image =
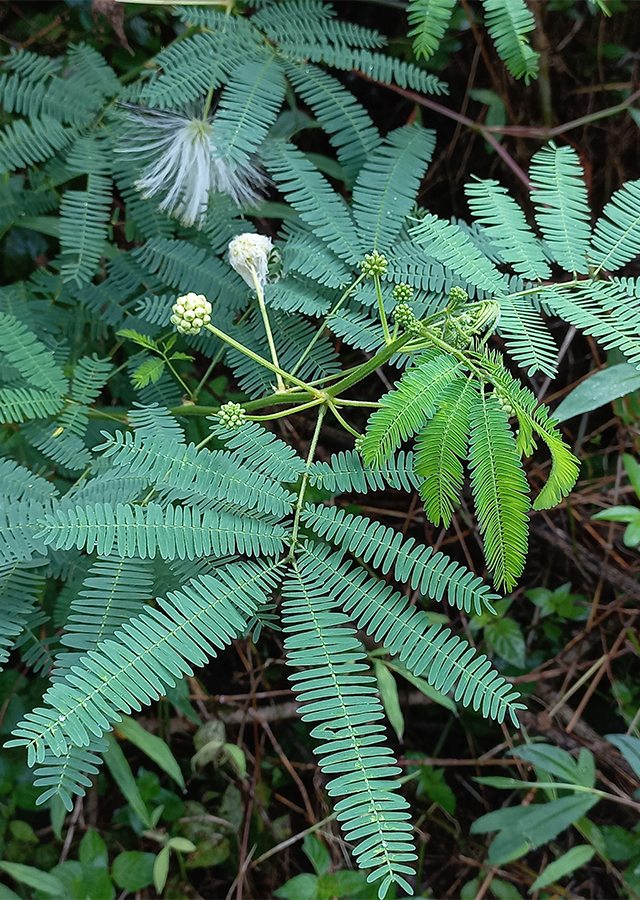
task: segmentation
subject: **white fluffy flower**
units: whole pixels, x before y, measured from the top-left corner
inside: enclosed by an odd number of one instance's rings
[[[178,298],[172,308],[173,315],[170,320],[176,327],[179,332],[185,334],[197,335],[203,326],[209,323],[212,309],[211,303],[207,301],[205,295],[198,295],[193,292],[189,293]]]
[[[255,288],[254,276],[261,287],[265,286],[268,275],[268,260],[273,247],[272,241],[268,236],[250,233],[243,233],[234,238],[229,245],[229,262],[234,269],[245,281],[250,287]]]
[[[128,106],[131,129],[124,137],[125,145],[117,148],[118,152],[135,153],[144,163],[149,160],[135,186],[146,198],[161,193],[166,194],[158,207],[179,218],[183,224],[201,226],[207,207],[210,192],[216,191],[227,194],[238,205],[255,205],[260,199],[260,189],[266,181],[259,168],[251,163],[232,165],[228,160],[215,158],[215,119],[177,111]]]

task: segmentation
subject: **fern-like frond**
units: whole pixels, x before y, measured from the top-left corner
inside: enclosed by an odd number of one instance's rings
[[[447,353],[418,359],[416,366],[406,371],[394,389],[381,397],[380,401],[382,408],[377,410],[370,416],[362,445],[362,454],[366,463],[380,465],[407,438],[419,430],[435,413],[438,399],[447,386],[459,376],[462,370],[461,363]]]
[[[410,0],[407,10],[408,25],[413,26],[406,36],[413,38],[413,50],[416,58],[424,57],[426,59],[430,58],[435,52],[447,29],[455,5],[457,0]]]
[[[354,179],[370,154],[380,143],[380,135],[365,109],[357,102],[352,93],[346,90],[336,79],[314,66],[308,65],[295,65],[290,63],[285,66],[286,73],[295,88],[312,110],[316,118],[328,135],[331,143],[336,149],[337,156],[350,182]]]
[[[199,667],[243,632],[247,622],[264,599],[265,592],[273,587],[273,565],[269,569],[247,562],[232,564],[217,570],[215,577],[206,575],[193,579],[178,592],[158,601],[158,609],[152,609],[131,620],[116,635],[116,639],[104,642],[85,656],[65,680],[51,685],[43,699],[45,705],[21,721],[13,733],[17,737],[4,746],[27,746],[29,764],[43,763],[48,749],[58,758],[73,746],[88,747],[94,736],[99,737],[121,718],[119,714],[137,710],[164,695],[167,687],[174,687],[180,676],[193,674],[192,664]]]
[[[420,184],[432,156],[435,145],[435,133],[415,123],[395,130],[388,134],[381,146],[371,152],[356,181],[353,193],[353,203],[356,222],[359,227],[361,244],[369,250],[379,250],[389,253],[395,239],[398,235],[407,216],[412,210]]]
[[[616,270],[637,257],[640,253],[640,181],[629,181],[614,193],[595,226],[589,258],[596,269],[592,277],[596,277],[602,270]]]
[[[206,32],[189,37],[179,43],[172,44],[155,57],[154,63],[159,67],[160,73],[151,78],[142,89],[141,100],[155,108],[178,108],[204,97],[210,89],[219,87],[224,77],[224,70],[221,64],[221,55],[222,43],[219,36]]]
[[[90,357],[84,357],[79,360],[75,368],[71,388],[71,396],[78,403],[88,406],[98,398],[105,384],[112,369],[111,359],[99,359],[95,353]]]
[[[489,358],[492,381],[508,405],[513,408],[518,420],[518,433],[516,443],[519,453],[527,456],[532,454],[536,446],[533,435],[538,434],[549,448],[552,458],[552,467],[545,485],[533,504],[534,509],[545,509],[554,506],[567,496],[573,487],[578,476],[579,464],[564,441],[556,423],[552,419],[546,406],[538,403],[534,394],[517,380],[505,369],[503,361],[498,353],[492,353]]]
[[[102,255],[107,234],[112,200],[111,193],[111,180],[104,176],[92,174],[88,178],[86,191],[69,190],[65,192],[61,206],[60,237],[63,263],[62,272],[65,281],[72,281],[79,285],[91,280]]]
[[[29,124],[23,120],[17,120],[6,127],[0,138],[0,172],[8,172],[44,161],[68,144],[73,132],[64,128],[60,122],[48,116],[32,119]]]
[[[485,12],[485,23],[495,45],[498,54],[514,77],[523,78],[526,84],[537,75],[539,54],[531,48],[527,36],[535,27],[534,16],[523,0],[482,0]]]
[[[14,316],[0,312],[0,352],[11,365],[15,367],[28,383],[52,394],[62,394],[67,392],[68,383],[61,369],[54,360],[53,353],[21,322]]]
[[[343,339],[349,346],[369,352],[375,352],[383,346],[384,340],[378,321],[363,313],[343,308],[327,317],[327,326],[336,336]]]
[[[59,394],[54,394],[31,388],[0,388],[0,420],[6,423],[20,423],[35,418],[45,418],[58,412],[64,404],[64,398]]]
[[[327,298],[319,294],[316,285],[310,280],[290,276],[280,280],[276,283],[265,285],[264,293],[265,303],[268,307],[286,312],[298,312],[308,316],[320,317],[328,312],[331,304]],[[313,258],[312,252],[310,252],[305,260],[302,254],[298,254],[298,260],[303,265],[308,261],[310,267],[322,268],[322,262]],[[326,245],[322,245],[322,250],[327,250]],[[312,247],[307,248],[312,251]]]
[[[332,252],[322,240],[314,235],[311,231],[297,223],[287,223],[284,229],[286,240],[283,250],[283,263],[286,272],[296,272],[330,288],[339,288],[348,283],[351,277],[351,272],[348,266]],[[276,288],[277,284],[266,287]]]
[[[472,400],[477,388],[472,380],[459,378],[448,386],[442,394],[437,412],[418,434],[415,449],[415,470],[421,481],[419,490],[428,518],[437,526],[442,522],[445,528],[449,526],[454,508],[458,503],[463,484],[463,471],[462,460],[466,459],[470,424],[469,417]]]
[[[305,470],[305,463],[296,453],[294,449],[258,423],[246,422],[234,429],[228,429],[219,422],[211,426],[211,431],[224,442],[228,450],[232,451],[236,460],[250,469],[254,473],[272,478],[276,477],[283,483],[295,483]]]
[[[540,242],[531,229],[521,208],[509,194],[506,188],[493,179],[477,179],[465,186],[465,191],[472,214],[485,229],[491,241],[498,249],[503,259],[510,264],[514,270],[525,279],[541,281],[550,278],[550,269]]]
[[[37,523],[39,518],[51,508],[49,502],[45,505],[29,498],[22,501],[0,505],[0,563],[31,560],[36,556],[46,556],[47,552],[44,542],[36,534],[40,529]]]
[[[366,654],[345,614],[336,610],[339,600],[333,590],[327,590],[326,579],[314,560],[304,555],[300,563],[293,561],[292,572],[283,585],[283,628],[287,636],[285,643],[288,664],[304,668],[290,676],[304,720],[316,723],[310,734],[324,743],[315,749],[323,771],[334,776],[327,784],[328,795],[343,798],[335,807],[347,840],[355,842],[353,853],[360,867],[373,869],[367,880],[381,880],[378,897],[384,897],[393,881],[409,892],[411,888],[404,876],[414,874],[410,864],[416,857],[412,843],[407,801],[393,792],[400,786],[394,777],[401,773],[389,748],[383,745],[383,727],[376,724],[385,715],[376,694],[375,681],[365,664]]]
[[[380,53],[374,53],[368,50],[353,49],[346,47],[338,47],[320,46],[307,57],[313,62],[323,62],[340,70],[360,72],[369,79],[384,84],[396,84],[404,88],[410,88],[422,93],[439,95],[448,93],[448,86],[434,75],[415,65]]]
[[[16,561],[0,565],[0,667],[3,667],[9,657],[9,652],[22,632],[29,618],[33,613],[44,589],[43,566],[47,560],[35,559],[31,561]]]
[[[58,199],[54,191],[45,189],[40,189],[32,191],[25,189],[23,179],[14,175],[4,184],[0,186],[0,228],[3,232],[13,224],[17,224],[25,218],[40,217],[58,206]]]
[[[53,514],[46,514],[40,519],[41,531],[35,536],[56,549],[95,549],[102,558],[114,553],[124,557],[154,558],[157,554],[164,559],[192,559],[207,555],[223,556],[235,553],[272,556],[282,550],[287,533],[283,526],[269,523],[258,518],[208,510],[201,515],[197,510],[186,506],[164,507],[150,502],[146,507],[120,503],[113,507],[109,504],[95,503],[73,509],[58,508]]]
[[[520,460],[520,456],[504,410],[494,395],[477,394],[473,397],[470,412],[471,425],[469,455],[472,489],[480,531],[483,536],[485,555],[496,584],[511,589],[522,572],[526,556],[528,533],[529,488]]]
[[[361,515],[355,516],[338,507],[317,507],[305,508],[301,519],[319,536],[350,552],[365,563],[370,563],[385,575],[392,573],[396,581],[408,584],[423,596],[439,602],[445,599],[451,605],[468,613],[473,611],[477,614],[493,609],[492,602],[498,598],[482,580],[465,567],[458,564],[441,552],[434,553],[433,548],[416,543],[413,538],[404,539],[401,533]]]
[[[153,599],[154,572],[152,560],[134,559],[113,555],[104,559],[97,559],[92,565],[76,598],[72,601],[66,626],[60,642],[65,646],[84,653],[96,648],[100,642],[113,637],[118,628],[142,612],[144,605]],[[80,655],[76,652],[64,654],[57,661],[57,678],[72,664],[76,664]]]
[[[577,284],[573,290],[564,290],[560,284],[555,290],[547,290],[540,294],[541,298],[555,313],[593,337],[597,338],[605,349],[619,348],[633,365],[640,368],[640,311],[637,304],[631,300],[616,282],[594,281],[587,281]]]
[[[558,147],[552,143],[537,152],[532,159],[529,173],[534,190],[532,195],[537,223],[557,263],[568,272],[582,274],[588,273],[588,255],[591,235],[589,205],[582,169],[576,152],[569,146]]]
[[[309,224],[313,232],[319,237],[341,258],[352,264],[358,262],[363,254],[355,225],[347,207],[342,200],[332,189],[326,180],[299,149],[290,144],[273,140],[262,149],[262,157],[269,171],[292,207],[299,212],[302,219]]]
[[[458,226],[440,219],[432,214],[426,214],[410,231],[413,242],[419,247],[424,249],[428,255],[437,260],[459,275],[466,281],[481,289],[497,294],[504,289],[504,278],[489,259],[476,248],[466,233]]]
[[[410,606],[408,598],[396,592],[382,581],[375,581],[361,566],[355,569],[343,560],[343,553],[331,554],[328,547],[305,545],[301,558],[310,557],[314,562],[307,566],[315,579],[324,580],[325,592],[339,599],[350,620],[403,662],[407,669],[417,676],[421,675],[434,687],[443,693],[455,690],[454,700],[477,710],[481,707],[483,716],[502,722],[507,713],[517,728],[517,711],[526,707],[517,702],[520,696],[505,679],[492,669],[488,658],[438,624],[431,625],[428,613]]]
[[[215,158],[228,161],[232,166],[249,164],[251,156],[257,151],[278,114],[284,98],[285,88],[284,74],[277,58],[271,51],[244,62],[234,70],[232,81],[226,85],[218,102],[214,125],[213,154]]]
[[[160,407],[157,403],[147,406],[134,402],[134,408],[128,412],[128,417],[134,429],[143,441],[155,439],[168,440],[182,444],[186,441],[184,431],[167,408]]]
[[[71,472],[79,472],[86,468],[91,461],[91,456],[82,439],[69,428],[65,427],[66,423],[60,419],[49,423],[31,422],[21,431],[27,442],[41,451],[44,455]]]
[[[154,238],[146,243],[142,248],[133,252],[134,257],[150,272],[154,273],[167,285],[186,292],[191,291],[204,294],[212,304],[217,302],[226,307],[241,308],[245,304],[247,293],[246,287],[239,276],[217,258],[203,249],[183,240],[169,240],[161,238]]]
[[[558,350],[552,337],[542,318],[540,312],[532,303],[530,297],[504,295],[497,298],[500,305],[499,332],[504,338],[509,353],[521,367],[527,368],[529,376],[538,370],[553,378],[556,374],[556,370]]]
[[[68,812],[73,810],[73,795],[85,796],[87,788],[91,787],[93,783],[90,776],[96,776],[99,771],[98,767],[103,761],[97,754],[103,754],[109,749],[106,740],[93,737],[89,743],[89,749],[70,747],[66,753],[56,757],[50,750],[46,750],[41,760],[41,765],[36,768],[34,786],[47,788],[36,800],[36,805],[41,805],[54,796],[59,796]]]
[[[0,459],[0,495],[4,498],[5,502],[18,501],[25,499],[35,500],[44,504],[50,502],[58,495],[58,491],[54,484],[33,472],[28,468],[9,459]]]
[[[46,624],[50,618],[43,610],[36,607],[26,620],[22,630],[14,645],[15,649],[19,651],[23,664],[29,667],[34,674],[41,673],[46,676],[54,666],[54,651],[58,646],[58,638],[44,634]]]
[[[305,0],[290,0],[281,4],[271,4],[256,14],[251,21],[253,25],[261,29],[271,41],[277,41],[285,55],[307,60],[317,61],[323,50],[330,52],[332,48],[352,47],[373,49],[385,46],[387,42],[378,32],[350,23],[335,20],[335,11],[327,4]]]
[[[340,452],[331,456],[330,462],[314,462],[309,471],[310,483],[338,493],[352,492],[367,493],[372,490],[382,490],[389,486],[398,490],[413,491],[419,483],[413,468],[413,453],[401,451],[395,456],[385,462],[379,467],[374,468],[363,464],[360,454],[355,451]]]
[[[276,471],[272,470],[270,479],[246,466],[239,466],[236,456],[224,451],[211,452],[206,449],[197,450],[194,444],[185,445],[174,441],[147,440],[139,432],[134,435],[117,432],[113,436],[103,432],[106,442],[97,449],[105,450],[104,457],[110,459],[113,466],[123,466],[132,474],[146,477],[150,481],[163,487],[187,492],[191,490],[212,500],[224,501],[240,509],[254,508],[261,513],[282,516],[291,511],[295,498],[276,481]]]

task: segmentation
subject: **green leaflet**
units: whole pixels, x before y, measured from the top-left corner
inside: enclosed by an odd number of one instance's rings
[[[446,598],[450,604],[468,612],[475,611],[478,615],[486,608],[492,611],[492,603],[497,597],[478,577],[440,552],[434,554],[432,548],[418,544],[411,538],[404,541],[401,534],[364,516],[348,514],[337,507],[326,508],[312,507],[304,511],[302,518],[319,536],[349,551],[365,563],[371,563],[385,575],[391,572],[396,580],[409,584],[413,590],[418,589],[422,595],[440,601]]]
[[[376,724],[384,715],[364,659],[365,653],[345,615],[337,610],[339,600],[329,589],[322,571],[311,558],[303,556],[283,585],[283,625],[288,664],[305,668],[290,677],[305,720],[316,723],[311,735],[324,742],[315,751],[320,757],[320,769],[334,776],[327,785],[329,795],[346,798],[336,804],[346,837],[355,841],[354,855],[360,866],[374,869],[370,879],[383,879],[383,885],[395,881],[406,890],[411,890],[404,876],[413,874],[411,863],[416,857],[412,841],[406,801],[395,793],[399,783],[392,777],[400,773],[389,748],[380,745],[383,739],[381,726]]]
[[[360,171],[354,187],[353,196],[354,212],[363,246],[369,251],[374,250],[389,253],[407,217],[411,211],[424,174],[432,156],[435,145],[435,133],[416,124],[392,131],[380,146],[374,149]]]
[[[530,176],[535,191],[532,198],[536,209],[536,220],[558,264],[568,272],[583,274],[588,272],[587,256],[591,237],[589,206],[582,171],[576,152],[568,146],[558,148],[553,143],[537,152],[531,161]]]
[[[413,37],[413,49],[417,58],[423,57],[427,59],[433,55],[446,31],[456,0],[410,0],[407,11],[408,22],[413,27],[408,33],[408,37]]]
[[[282,549],[286,535],[284,527],[252,518],[208,510],[202,514],[187,507],[160,506],[151,502],[145,507],[120,503],[113,507],[108,503],[95,503],[73,509],[57,509],[55,513],[46,515],[40,520],[41,530],[35,537],[58,549],[95,549],[102,558],[116,551],[120,556],[152,558],[157,554],[164,559],[185,558],[191,559],[205,555],[223,556],[237,552],[253,555],[274,555]]]
[[[243,631],[247,621],[263,598],[265,589],[273,588],[273,577],[269,570],[248,562],[230,565],[217,571],[216,578],[204,576],[194,579],[180,591],[159,602],[159,607],[133,619],[118,634],[119,642],[108,640],[84,657],[71,676],[49,688],[43,699],[46,704],[33,718],[23,720],[14,732],[17,737],[6,746],[27,746],[30,765],[44,762],[47,747],[56,757],[66,753],[70,746],[85,747],[91,743],[91,734],[99,737],[119,720],[119,712],[127,713],[164,695],[167,686],[175,686],[176,680],[184,674],[192,674],[191,663],[200,666]]]
[[[470,425],[469,418],[471,407],[477,388],[471,380],[458,379],[447,387],[441,397],[441,404],[435,415],[418,434],[416,442],[415,459],[416,474],[421,477],[420,492],[427,515],[436,526],[442,522],[445,527],[449,526],[454,507],[458,502],[463,483],[462,460],[466,458]]]
[[[420,429],[425,422],[434,415],[438,399],[443,391],[459,374],[462,367],[459,361],[448,355],[441,355],[421,362],[404,374],[395,389],[381,398],[382,409],[376,411],[370,417],[362,447],[362,452],[365,462],[380,465],[406,438]]]
[[[470,435],[469,460],[474,498],[480,530],[485,542],[485,555],[497,586],[513,587],[522,571],[526,557],[528,530],[527,514],[529,507],[528,484],[522,468],[515,440],[509,428],[506,414],[494,396],[481,394],[474,397],[470,409],[471,430]]]
[[[527,85],[538,72],[538,54],[529,45],[527,34],[534,30],[535,22],[533,14],[523,0],[483,0],[486,24],[500,57],[504,60],[511,73],[517,78],[522,77]]]

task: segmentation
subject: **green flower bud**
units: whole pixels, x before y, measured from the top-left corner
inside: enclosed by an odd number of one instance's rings
[[[468,295],[466,291],[462,288],[458,286],[451,287],[449,294],[449,300],[451,305],[459,305],[466,302],[468,299]]]
[[[388,261],[386,257],[376,251],[371,254],[365,254],[364,260],[360,264],[362,271],[366,277],[373,278],[375,275],[382,276],[386,273],[388,266]]]
[[[178,298],[172,308],[173,315],[170,320],[180,333],[197,335],[203,326],[209,323],[212,307],[204,295],[199,295],[191,292]]]
[[[241,426],[246,420],[246,410],[239,404],[231,402],[227,402],[220,409],[217,414],[223,427],[230,429],[235,429]]]
[[[414,292],[412,287],[406,283],[396,284],[393,290],[392,295],[398,304],[407,303],[411,300]]]

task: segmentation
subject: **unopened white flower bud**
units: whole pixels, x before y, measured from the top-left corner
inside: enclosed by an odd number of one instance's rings
[[[234,269],[245,281],[250,287],[255,288],[254,275],[259,284],[263,287],[266,283],[268,275],[268,260],[273,247],[271,239],[265,235],[245,233],[234,238],[230,243],[228,248],[229,262]]]
[[[197,335],[204,324],[210,323],[210,315],[212,307],[204,295],[199,295],[192,292],[178,298],[172,308],[173,315],[170,320],[180,333]]]

